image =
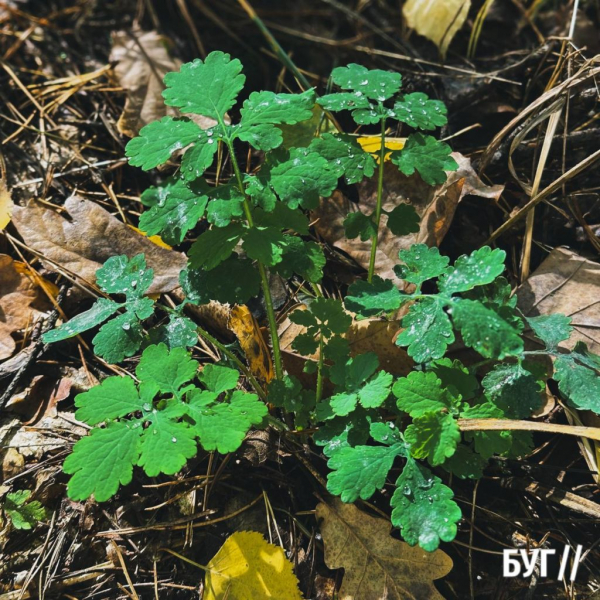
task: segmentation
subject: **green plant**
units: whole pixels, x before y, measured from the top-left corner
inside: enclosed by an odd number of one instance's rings
[[[111,377],[75,399],[78,418],[93,426],[91,434],[79,441],[63,466],[70,475],[69,494],[74,499],[106,500],[131,480],[136,464],[150,476],[177,473],[200,448],[222,452],[236,451],[250,427],[267,423],[314,431],[312,438],[329,460],[328,490],[348,502],[368,498],[385,485],[393,468],[401,466],[391,501],[391,518],[408,543],[432,550],[455,536],[461,513],[451,491],[430,468],[440,469],[461,478],[478,478],[492,455],[523,456],[531,446],[530,432],[460,428],[471,419],[527,419],[541,404],[541,390],[551,376],[569,405],[600,412],[600,360],[579,343],[571,354],[557,348],[571,334],[570,319],[561,315],[523,318],[503,272],[505,252],[484,247],[458,259],[453,265],[435,249],[418,244],[400,254],[396,274],[410,286],[408,294],[374,273],[374,258],[381,218],[386,126],[391,119],[426,132],[447,123],[444,105],[419,93],[400,95],[401,75],[352,65],[333,70],[333,82],[345,91],[317,98],[312,90],[299,94],[252,93],[242,104],[239,123],[231,124],[226,113],[232,110],[244,83],[240,62],[216,51],[165,76],[165,102],[187,114],[211,117],[217,124],[204,131],[192,119],[167,117],[146,127],[126,147],[131,164],[147,170],[170,161],[175,152],[184,151],[179,170],[161,184],[144,192],[141,199],[147,209],[140,218],[140,229],[179,245],[191,231],[198,235],[188,251],[189,263],[180,278],[186,301],[173,310],[144,296],[153,280],[143,256],[111,258],[98,272],[98,283],[105,293],[125,295],[124,303],[101,297],[91,309],[44,336],[45,342],[64,340],[107,321],[94,339],[95,352],[109,361],[119,361],[146,346],[135,373],[140,384],[127,377]],[[306,212],[332,193],[341,177],[351,184],[377,173],[377,205],[373,214],[353,213],[344,221],[347,235],[373,241],[367,280],[351,284],[344,301],[323,297],[319,286],[326,261],[322,248],[312,240]],[[187,303],[243,303],[263,293],[277,377],[266,388],[249,373],[234,348],[226,348],[182,314]],[[275,273],[295,284],[310,283],[316,296],[305,310],[291,312],[290,319],[306,330],[293,341],[295,350],[310,357],[304,370],[317,373],[315,389],[304,389],[299,380],[284,372],[267,272]],[[390,315],[408,306],[397,341],[416,362],[415,371],[399,379],[380,369],[375,353],[352,355],[344,335],[353,319]],[[405,175],[419,177],[431,185],[443,183],[449,170],[457,169],[449,147],[431,136],[410,132],[403,149],[391,152],[391,160]],[[315,101],[328,111],[349,110],[356,123],[380,127],[379,165],[349,134],[320,132],[314,116]],[[220,347],[228,365],[206,365],[202,371],[187,351],[199,334]],[[419,221],[412,207],[404,204],[387,215],[387,226],[397,235],[416,230]],[[483,359],[467,366],[445,355],[457,336]],[[243,174],[236,152],[243,143],[264,154],[263,162]],[[214,181],[204,176],[218,156],[231,165],[231,179]],[[529,327],[544,349],[526,351],[523,338]],[[283,141],[300,128],[305,144],[289,148]],[[155,308],[166,312],[170,322],[153,327]],[[240,370],[254,393],[238,390]],[[546,357],[554,359],[553,373],[547,373]],[[269,416],[264,400],[276,409]],[[306,123],[316,130],[304,136]]]
[[[425,93],[398,94],[402,81],[401,74],[380,70],[369,70],[360,65],[352,64],[332,70],[332,81],[345,91],[323,96],[316,101],[326,110],[335,111],[349,110],[355,122],[360,125],[380,125],[380,141],[377,195],[375,212],[369,216],[357,211],[348,215],[344,223],[346,236],[351,239],[359,237],[364,241],[371,238],[371,252],[367,278],[370,283],[375,273],[375,259],[382,212],[382,199],[385,157],[386,153],[385,136],[387,123],[394,120],[408,125],[416,130],[430,131],[447,123],[446,108],[441,101],[429,99]],[[450,147],[431,136],[413,132],[408,137],[403,150],[391,152],[391,161],[406,175],[411,175],[417,171],[423,180],[431,186],[446,182],[446,171],[456,170],[458,165],[451,155]],[[314,147],[345,170],[347,183],[355,183],[362,179],[361,174],[372,176],[375,170],[375,161],[353,146],[349,136],[325,135],[313,142]],[[401,204],[387,214],[387,226],[395,235],[405,235],[419,230],[418,218],[410,205]]]
[[[30,501],[31,491],[27,490],[19,490],[19,491],[8,493],[4,501],[3,506],[4,511],[10,520],[14,529],[26,530],[30,530],[36,526],[39,521],[45,519],[46,515],[46,510],[38,500]]]
[[[95,353],[110,363],[121,362],[124,358],[132,356],[138,351],[145,340],[141,322],[154,314],[154,303],[152,299],[144,296],[153,281],[153,270],[147,267],[144,255],[140,254],[129,260],[127,256],[113,256],[96,272],[97,282],[100,288],[108,294],[119,294],[125,296],[125,301],[120,303],[107,298],[99,298],[89,310],[81,313],[66,323],[44,335],[44,342],[49,343],[60,341],[76,336],[105,322],[93,339]],[[184,304],[173,310],[169,310],[170,318],[169,323],[155,328],[151,331],[149,341],[156,343],[163,342],[170,347],[191,347],[197,342],[196,324],[181,314]],[[121,310],[125,311],[115,317],[114,315]]]
[[[98,501],[106,500],[115,494],[119,487],[132,481],[133,466],[139,465],[150,478],[160,473],[175,474],[196,454],[198,444],[207,451],[232,452],[239,447],[251,426],[261,423],[267,412],[266,406],[256,395],[235,389],[239,378],[238,371],[225,366],[209,364],[197,375],[198,365],[183,348],[168,349],[163,343],[146,348],[136,369],[139,386],[129,377],[109,377],[99,385],[76,397],[76,418],[94,427],[90,434],[78,441],[64,465],[65,472],[73,475],[69,483],[69,496],[74,499],[85,499],[93,494]],[[107,421],[105,428],[97,426]],[[202,386],[195,384],[196,377]]]

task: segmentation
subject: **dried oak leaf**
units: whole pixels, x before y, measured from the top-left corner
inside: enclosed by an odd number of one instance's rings
[[[32,325],[42,313],[37,308],[43,308],[44,301],[40,291],[33,278],[27,274],[27,270],[23,268],[22,264],[14,261],[8,255],[0,255],[0,361],[13,355],[16,345],[11,334]]]
[[[369,318],[360,320],[354,320],[344,336],[349,342],[351,356],[372,352],[377,355],[380,367],[386,371],[398,376],[405,376],[412,370],[414,363],[405,350],[394,343],[394,339],[400,329],[400,323],[396,320],[388,321],[377,318]],[[307,360],[318,361],[318,352],[309,356],[304,356],[295,351],[292,346],[294,339],[299,335],[306,333],[306,327],[292,322],[287,316],[279,325],[278,329],[283,360],[286,371],[299,379],[305,387],[314,387],[316,380],[315,374],[308,374],[304,372],[304,367]],[[306,310],[306,305],[299,305],[293,310]],[[326,380],[325,387],[330,384]]]
[[[402,600],[411,599],[444,600],[432,582],[450,573],[453,565],[451,558],[440,549],[430,554],[417,546],[413,547],[390,536],[391,525],[389,521],[366,514],[352,504],[345,504],[335,497],[326,503],[322,502],[317,506],[316,515],[321,524],[321,532],[325,548],[325,563],[329,569],[344,568],[345,574],[339,594],[339,600]]]
[[[96,203],[72,196],[63,204],[70,218],[65,218],[53,210],[34,204],[24,207],[15,206],[13,213],[13,223],[28,246],[40,253],[47,260],[41,259],[45,267],[52,271],[57,271],[57,265],[91,283],[95,282],[95,273],[109,257],[116,255],[126,255],[130,258],[144,252],[148,266],[154,270],[154,280],[148,291],[149,294],[170,292],[179,286],[178,280],[180,271],[185,268],[187,261],[183,254],[161,248],[120,221]]]
[[[465,195],[473,195],[496,200],[503,191],[503,186],[486,186],[475,173],[469,159],[457,153],[452,153],[459,166],[457,171],[449,173],[447,181],[440,186],[432,187],[423,182],[418,175],[406,177],[393,164],[385,163],[383,202],[383,208],[388,211],[403,203],[409,203],[416,209],[421,221],[420,232],[397,237],[386,227],[387,216],[383,215],[380,229],[375,272],[383,278],[392,280],[403,290],[403,284],[394,273],[393,268],[398,262],[398,252],[416,243],[424,243],[430,246],[438,246],[448,231],[458,203]],[[374,211],[376,203],[377,177],[373,177],[357,185],[360,201],[357,206],[337,190],[330,199],[323,200],[313,215],[316,230],[325,240],[349,255],[366,270],[369,264],[371,245],[370,241],[363,242],[359,239],[346,239],[344,231],[343,222],[348,213],[360,210],[368,215]]]
[[[585,342],[593,353],[600,354],[600,303],[599,299],[600,281],[600,263],[588,260],[565,248],[555,248],[531,276],[518,288],[518,307],[528,317],[561,313],[571,317],[574,330],[569,340],[561,343],[560,347],[572,349],[578,341]]]
[[[114,72],[121,86],[126,92],[125,108],[117,124],[119,132],[130,137],[136,137],[142,127],[165,116],[180,116],[179,110],[165,105],[162,92],[165,88],[163,80],[166,73],[179,70],[181,62],[170,55],[169,49],[172,44],[169,39],[155,31],[144,32],[137,27],[129,31],[120,31],[112,34],[113,47],[110,56],[110,61],[115,63]],[[217,124],[214,120],[201,116],[191,116],[201,128],[207,128]]]

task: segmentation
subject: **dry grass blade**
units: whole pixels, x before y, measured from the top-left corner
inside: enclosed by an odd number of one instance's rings
[[[600,66],[594,66],[596,60],[589,60],[578,71],[559,85],[543,94],[530,104],[505,126],[494,138],[489,144],[481,158],[480,165],[480,171],[484,170],[490,161],[505,137],[521,123],[532,114],[536,113],[539,107],[572,90],[583,83],[594,78],[600,74]]]
[[[540,155],[536,169],[534,181],[531,189],[530,196],[535,196],[538,192],[542,177],[546,164],[552,143],[562,112],[562,104],[550,115]],[[530,271],[531,249],[533,238],[533,232],[535,209],[534,207],[527,215],[526,220],[526,231],[523,246],[521,264],[521,281],[525,280],[528,276]],[[512,165],[512,156],[511,158],[511,167]]]
[[[461,431],[536,431],[586,437],[586,438],[600,441],[600,428],[566,425],[519,420],[489,419],[459,419],[458,424]]]
[[[491,234],[484,244],[490,244],[509,229],[517,222],[523,218],[532,209],[543,200],[561,188],[563,184],[570,180],[593,164],[594,162],[600,158],[600,149],[599,149],[566,172],[534,197],[524,206],[519,211],[514,214],[502,225]]]

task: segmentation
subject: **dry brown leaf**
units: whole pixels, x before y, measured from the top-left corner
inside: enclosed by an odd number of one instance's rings
[[[410,203],[420,216],[421,224],[419,233],[396,237],[386,226],[387,216],[383,215],[380,230],[375,272],[383,278],[392,280],[403,289],[403,285],[392,269],[398,262],[398,252],[416,243],[424,243],[430,246],[438,246],[448,230],[458,203],[466,195],[474,195],[497,200],[503,190],[503,186],[486,186],[475,173],[468,158],[454,152],[453,156],[459,165],[458,171],[449,173],[447,181],[442,186],[430,187],[417,176],[406,177],[393,165],[386,163],[384,178],[383,207],[389,211],[403,203]],[[363,268],[368,269],[371,245],[370,241],[363,242],[359,239],[350,240],[345,237],[343,222],[348,213],[359,210],[369,214],[375,210],[376,201],[377,177],[358,183],[360,202],[359,207],[351,202],[338,191],[329,199],[322,201],[320,207],[313,214],[313,218],[318,220],[315,225],[317,232],[328,242],[347,253]]]
[[[180,116],[179,110],[165,105],[162,95],[164,88],[163,79],[166,73],[179,70],[181,62],[169,54],[170,40],[155,31],[141,31],[138,27],[128,31],[122,31],[113,33],[113,46],[110,56],[110,61],[115,63],[114,72],[121,86],[127,93],[124,110],[117,124],[118,131],[130,137],[135,137],[143,126],[165,116]],[[212,127],[217,122],[204,116],[190,116],[203,128]]]
[[[570,339],[562,343],[560,347],[572,349],[579,340],[585,342],[593,353],[600,353],[600,264],[586,259],[565,248],[556,248],[518,290],[518,306],[526,316],[546,315],[556,313],[561,313],[571,317],[574,330]]]
[[[12,355],[16,347],[15,341],[11,334],[27,327],[31,327],[42,313],[32,305],[39,304],[38,308],[43,308],[44,301],[40,291],[33,278],[28,275],[21,265],[6,255],[0,255],[0,360],[6,359]]]
[[[143,32],[135,28],[131,31],[120,31],[113,34],[113,46],[110,56],[110,62],[116,62],[114,72],[121,86],[127,93],[124,110],[117,124],[117,128],[121,133],[130,137],[136,136],[141,128],[151,122],[167,115],[178,116],[177,109],[166,106],[161,94],[164,89],[163,78],[167,72],[178,70],[182,63],[169,55],[169,40],[155,31]]]
[[[572,318],[573,333],[569,339],[561,343],[560,348],[572,349],[578,341],[585,342],[592,352],[600,354],[600,303],[599,299],[600,281],[600,264],[582,257],[567,248],[555,248],[538,268],[518,289],[518,306],[526,316],[548,315],[555,313],[562,313]],[[582,453],[592,473],[596,473],[598,469],[599,444],[595,441],[592,448],[589,441],[579,440]],[[589,411],[566,411],[570,422],[598,428],[600,423],[598,416]]]
[[[258,323],[248,308],[244,305],[236,305],[231,310],[229,320],[229,329],[235,333],[239,341],[241,347],[247,360],[250,372],[260,380],[268,383],[274,378],[274,371],[269,349],[261,332]]]
[[[396,345],[394,341],[401,328],[399,321],[385,321],[378,318],[368,318],[370,319],[354,320],[345,336],[349,343],[351,356],[372,352],[376,354],[381,368],[397,376],[406,376],[412,369],[414,363],[405,350]],[[307,374],[303,371],[306,360],[318,360],[318,352],[310,356],[302,356],[292,349],[292,343],[297,336],[306,332],[306,327],[294,323],[287,317],[279,326],[280,345],[286,370],[300,380],[307,387],[314,386],[316,380],[314,374]],[[294,310],[306,310],[306,305],[300,305]]]
[[[14,205],[9,191],[4,180],[0,178],[0,231],[2,231],[10,221]]]
[[[401,329],[400,321],[387,321],[373,318],[354,321],[350,328],[345,336],[349,343],[352,356],[372,352],[378,356],[380,368],[396,376],[406,376],[413,368],[414,362],[408,355],[405,349],[395,345],[395,339]]]
[[[24,425],[31,425],[41,418],[46,417],[56,417],[58,413],[57,404],[69,397],[74,382],[67,377],[58,379],[47,375],[36,375],[30,380],[25,388],[11,397],[5,406],[10,407],[10,412],[19,415]]]
[[[126,255],[130,257],[144,252],[148,266],[154,270],[154,279],[148,293],[166,293],[180,286],[178,280],[180,271],[185,268],[187,260],[183,254],[161,248],[143,236],[136,233],[96,203],[72,196],[66,200],[64,207],[71,218],[66,218],[54,211],[40,205],[32,204],[26,207],[15,206],[13,214],[13,222],[26,244],[49,260],[43,262],[49,270],[56,271],[55,263],[91,283],[95,282],[95,273],[109,257],[116,255]]]
[[[73,412],[59,411],[56,417],[46,416],[37,422],[35,427],[23,426],[19,418],[7,417],[0,419],[0,460],[2,460],[3,453],[2,448],[14,448],[23,455],[27,463],[32,463],[38,461],[48,452],[63,452],[65,448],[65,439],[56,436],[56,432],[60,431],[63,435],[72,435],[74,440],[87,434],[89,429],[77,424],[73,417]]]
[[[444,600],[432,582],[450,573],[453,563],[449,556],[439,549],[430,554],[418,547],[413,547],[390,536],[391,525],[389,521],[366,514],[352,504],[345,504],[335,497],[326,503],[322,502],[317,506],[316,515],[321,524],[321,532],[325,547],[325,562],[329,569],[343,568],[345,572],[339,595],[339,600]]]
[[[4,481],[17,476],[25,470],[25,458],[15,448],[9,447],[2,456],[1,465],[1,473]]]
[[[413,29],[419,34],[425,36],[437,45],[441,55],[445,57],[447,49],[453,38],[463,25],[467,17],[472,0],[407,0],[403,7],[403,14],[408,26]]]

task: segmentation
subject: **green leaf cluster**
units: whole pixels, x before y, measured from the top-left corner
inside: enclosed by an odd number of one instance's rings
[[[382,207],[383,163],[386,156],[406,176],[416,175],[429,185],[441,185],[458,166],[449,147],[430,133],[448,123],[445,105],[421,92],[403,93],[401,74],[352,64],[334,69],[331,80],[339,90],[317,98],[314,89],[297,94],[258,91],[238,102],[245,83],[241,62],[219,51],[165,76],[164,100],[184,116],[167,117],[146,126],[125,148],[131,165],[147,170],[170,164],[170,175],[141,194],[140,229],[173,245],[186,244],[189,263],[179,278],[186,300],[174,310],[156,303],[147,295],[153,276],[142,255],[111,257],[96,275],[104,294],[90,309],[43,336],[46,342],[61,341],[101,325],[93,341],[96,353],[109,362],[119,362],[145,347],[133,378],[111,377],[76,398],[77,418],[93,427],[65,461],[70,498],[106,500],[131,481],[137,466],[150,477],[179,472],[198,451],[234,452],[250,428],[266,422],[265,398],[296,431],[308,430],[329,461],[328,490],[346,502],[366,499],[390,484],[392,521],[407,542],[429,551],[454,538],[461,513],[442,477],[478,478],[492,455],[523,456],[533,443],[528,432],[473,430],[461,433],[459,423],[466,419],[526,419],[540,408],[547,378],[552,377],[569,406],[600,413],[600,359],[579,343],[571,353],[561,347],[572,331],[570,319],[562,315],[523,317],[504,273],[505,252],[485,246],[451,263],[435,249],[418,243],[400,253],[396,274],[408,284],[405,292],[373,273],[382,214],[389,230],[400,237],[420,230],[418,214],[406,203],[387,213]],[[322,280],[326,257],[321,246],[311,235],[308,214],[343,181],[350,185],[378,176],[377,204],[372,214],[352,211],[343,221],[347,238],[372,241],[373,254],[367,280],[353,283],[343,301],[320,297],[307,301],[308,309],[291,313],[289,320],[307,329],[293,341],[293,351],[319,357],[306,363],[306,375],[317,374],[313,390],[283,371],[268,274],[288,279],[299,294]],[[197,327],[182,312],[186,304],[247,303],[263,291],[277,375],[265,390],[249,376],[257,395],[240,389],[236,347],[221,348],[230,363],[200,366],[185,350],[197,342]],[[417,364],[414,371],[398,380],[382,369],[374,352],[352,355],[345,335],[353,319],[390,315],[405,307],[397,342]],[[328,128],[325,120],[338,111],[346,111],[357,126],[376,127],[380,136],[378,159],[363,150],[355,136]],[[33,523],[37,505],[18,495],[6,511],[14,523]],[[449,346],[459,341],[484,359],[470,368],[447,357]],[[389,126],[409,128],[404,148],[388,152],[384,139]],[[524,333],[531,331],[542,349],[525,350]],[[197,116],[211,119],[214,125],[202,130]],[[238,158],[251,156],[244,174]],[[154,316],[156,306],[167,313],[164,321]],[[543,360],[553,358],[552,373]]]
[[[359,281],[350,287],[345,306],[364,317],[376,314],[393,312],[409,302],[411,306],[402,321],[403,330],[397,338],[396,344],[407,347],[408,354],[419,364],[443,357],[449,345],[456,340],[455,330],[461,334],[463,342],[486,358],[500,360],[510,356],[520,356],[524,348],[522,339],[523,323],[516,311],[514,298],[491,293],[504,269],[505,252],[484,247],[460,258],[451,267],[447,258],[440,255],[437,248],[430,248],[422,244],[415,244],[410,249],[400,251],[399,256],[402,263],[395,269],[398,276],[416,287],[412,294],[401,293],[391,282],[376,278],[370,283]],[[424,283],[436,279],[438,292],[434,294],[423,294],[420,289]]]
[[[240,373],[228,367],[210,364],[198,373],[198,365],[182,347],[169,350],[165,344],[151,345],[144,351],[136,370],[139,386],[129,377],[109,377],[96,387],[75,397],[76,418],[93,427],[89,435],[78,441],[64,463],[64,471],[72,476],[68,485],[68,495],[75,500],[84,500],[93,495],[97,501],[104,501],[112,497],[120,487],[131,482],[135,465],[141,467],[150,478],[162,473],[172,475],[181,470],[188,460],[196,455],[198,448],[225,453],[236,451],[249,429],[261,422],[267,413],[266,405],[255,395],[236,389]]]
[[[371,70],[355,63],[332,70],[331,80],[343,91],[328,94],[317,99],[318,104],[328,111],[350,111],[353,120],[359,125],[379,125],[381,133],[379,160],[381,164],[385,151],[385,126],[393,121],[405,124],[417,131],[410,133],[402,150],[391,152],[391,161],[408,177],[417,172],[428,185],[437,185],[446,182],[446,172],[456,170],[458,165],[452,156],[450,147],[432,136],[423,134],[417,130],[430,131],[447,123],[447,110],[442,102],[430,99],[423,93],[401,94],[402,78],[400,74],[377,69]],[[338,134],[327,134],[310,144],[321,154],[338,166],[340,176],[345,173],[347,183],[355,183],[374,173],[376,164],[372,157],[366,158],[349,136]],[[381,193],[378,192],[378,207],[370,216],[360,212],[349,213],[344,223],[346,236],[351,239],[359,237],[364,241],[377,238],[381,206]],[[396,235],[405,235],[419,231],[419,219],[414,209],[409,205],[401,205],[388,213],[387,227]]]
[[[143,254],[139,254],[130,259],[124,255],[110,257],[96,273],[97,284],[107,294],[115,294],[124,296],[124,302],[118,302],[108,298],[99,298],[89,310],[81,313],[67,322],[43,335],[44,342],[53,343],[71,338],[103,324],[93,339],[95,353],[110,363],[117,363],[136,354],[146,342],[156,343],[163,342],[171,348],[192,346],[197,342],[196,326],[192,321],[181,314],[184,304],[169,313],[169,321],[154,328],[146,336],[142,322],[154,315],[155,301],[146,295],[153,279],[153,269],[148,268]]]
[[[31,495],[31,491],[27,490],[18,490],[20,491],[11,492],[7,494],[3,502],[3,509],[6,515],[15,529],[24,530],[32,530],[38,523],[46,518],[46,510],[38,500],[30,500]]]
[[[117,363],[128,357],[133,356],[140,348],[144,338],[141,322],[152,315],[154,310],[154,302],[145,295],[152,282],[153,270],[147,267],[144,255],[139,254],[130,259],[126,255],[110,257],[96,273],[98,286],[107,294],[125,295],[125,302],[117,302],[108,298],[99,298],[88,311],[82,313],[55,329],[44,334],[43,339],[46,343],[58,342],[73,337],[104,323],[93,339],[95,352],[109,363]]]

